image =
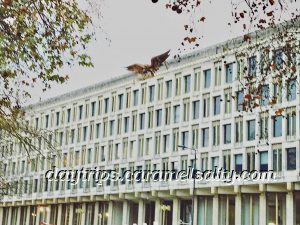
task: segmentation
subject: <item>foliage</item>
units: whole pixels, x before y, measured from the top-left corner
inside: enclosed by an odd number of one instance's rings
[[[27,99],[31,97],[30,88],[37,86],[45,91],[50,88],[52,83],[64,83],[70,76],[61,73],[62,69],[67,66],[71,66],[77,64],[88,67],[93,66],[90,56],[84,53],[86,46],[93,37],[93,33],[90,28],[92,24],[91,19],[87,11],[81,8],[76,0],[2,0],[0,3],[0,134],[0,145],[2,157],[7,157],[11,155],[10,152],[5,150],[13,141],[20,145],[29,158],[33,154],[40,154],[40,149],[37,140],[50,144],[48,138],[49,132],[40,130],[34,127],[30,127],[24,120],[24,113],[21,106]],[[5,178],[0,174],[1,184],[8,185],[6,182],[1,182]]]
[[[279,106],[281,102],[277,93],[268,93],[268,96],[262,96],[263,89],[270,84],[279,87],[281,96],[285,95],[288,99],[289,85],[293,80],[297,85],[297,75],[296,73],[298,65],[296,59],[300,49],[298,37],[299,37],[299,6],[291,1],[281,0],[231,0],[232,11],[231,12],[233,22],[228,21],[228,25],[236,24],[240,24],[245,34],[241,43],[233,48],[238,49],[236,53],[236,62],[240,67],[239,76],[240,88],[244,94],[244,100],[242,106],[243,111],[253,111],[254,109],[265,110],[275,107],[274,115],[281,115],[285,110]],[[195,34],[195,27],[201,27],[201,24],[206,22],[207,18],[200,13],[203,8],[203,1],[199,0],[167,0],[165,4],[166,9],[179,14],[185,13],[191,16],[191,24],[187,24],[183,27],[188,34],[183,40],[179,49],[178,47],[179,54],[174,56],[179,62],[181,58],[181,53],[189,47],[193,49],[200,46],[200,42],[201,38]],[[254,64],[257,69],[253,75],[249,63],[249,59],[256,55],[260,56],[254,59]],[[262,101],[266,101],[268,107],[262,107]],[[224,52],[232,50],[224,48]],[[236,101],[236,95],[232,98]],[[242,49],[242,53],[238,52]]]

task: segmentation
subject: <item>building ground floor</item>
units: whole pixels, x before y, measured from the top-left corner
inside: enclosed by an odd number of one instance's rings
[[[259,192],[254,190],[230,192],[213,190],[207,193],[189,190],[189,195],[183,190],[177,190],[160,192],[154,191],[148,195],[144,193],[122,194],[124,195],[87,196],[37,200],[32,200],[30,205],[27,201],[7,203],[3,204],[0,209],[0,225],[40,225],[44,224],[63,225],[131,225],[135,224],[142,225],[177,225],[192,224],[192,219],[194,225],[300,225],[300,190],[291,190],[282,192],[279,188],[270,191],[266,189]]]

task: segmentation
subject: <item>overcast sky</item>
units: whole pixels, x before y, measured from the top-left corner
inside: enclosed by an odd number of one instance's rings
[[[186,14],[179,15],[169,10],[164,9],[166,1],[160,0],[157,4],[153,4],[150,0],[102,0],[101,9],[103,16],[101,20],[102,27],[106,34],[98,29],[96,33],[97,40],[92,42],[88,47],[88,52],[92,57],[94,64],[94,68],[84,68],[77,66],[64,71],[70,75],[70,80],[65,84],[61,85],[57,85],[42,95],[42,100],[62,94],[72,90],[77,89],[100,82],[107,79],[127,73],[125,66],[135,63],[146,63],[150,62],[151,57],[159,54],[171,48],[173,54],[175,53],[183,39],[188,34],[184,30],[184,25],[189,24],[191,20],[191,16]],[[211,3],[205,0],[201,8],[206,10],[197,13],[197,17],[206,17],[205,23],[198,23],[197,30],[198,35],[204,35],[200,41],[198,49],[200,49],[242,34],[241,24],[239,24],[229,27],[227,22],[232,22],[231,13],[231,5],[229,0],[216,0]],[[33,97],[34,101],[38,101],[41,93],[37,87],[33,92]],[[111,41],[105,40],[106,35]]]

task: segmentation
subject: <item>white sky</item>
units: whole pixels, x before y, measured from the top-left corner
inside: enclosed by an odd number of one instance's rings
[[[56,85],[49,91],[42,94],[42,100],[96,83],[117,76],[127,73],[125,66],[135,63],[146,63],[150,62],[151,57],[159,54],[169,49],[175,54],[183,39],[187,34],[183,27],[191,21],[190,15],[184,14],[179,15],[169,10],[165,9],[166,0],[159,0],[159,3],[154,4],[149,0],[103,0],[104,4],[100,3],[103,16],[101,23],[103,28],[111,42],[105,40],[105,35],[98,30],[96,33],[97,40],[92,43],[88,46],[88,52],[92,57],[94,64],[94,68],[83,68],[78,66],[71,68],[66,71],[70,76],[70,80],[66,84],[60,85]],[[197,28],[198,34],[205,36],[199,41],[200,49],[242,34],[241,24],[240,23],[230,28],[227,24],[232,21],[231,14],[231,5],[229,0],[217,0],[210,2],[205,0],[201,8],[206,10],[198,13],[197,18],[206,17],[205,23],[199,22]],[[38,101],[41,92],[37,87],[32,93],[33,101]]]

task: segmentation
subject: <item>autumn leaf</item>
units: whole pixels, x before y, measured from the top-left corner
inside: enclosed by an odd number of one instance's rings
[[[242,18],[244,18],[244,13],[242,11],[240,14],[241,19]]]
[[[245,34],[244,37],[244,41],[246,41],[246,42],[251,40],[251,36],[249,34]]]
[[[244,97],[245,99],[249,101],[249,100],[253,99],[252,98],[251,94],[246,94]]]
[[[273,0],[269,0],[269,3],[272,5],[274,5],[275,1]]]
[[[296,73],[296,66],[294,65],[290,68],[292,72],[292,73]]]
[[[199,21],[204,22],[206,18],[205,17],[201,17]]]
[[[279,108],[279,109],[275,111],[275,115],[278,116],[282,115],[283,111],[284,113],[284,108]]]
[[[190,43],[196,42],[197,38],[195,37],[186,37],[185,36],[184,41],[186,41]]]
[[[267,16],[270,16],[268,17],[273,16],[273,11],[271,11],[267,13]]]
[[[4,0],[2,1],[3,3],[4,8],[5,7],[9,6],[12,2],[12,0]]]

